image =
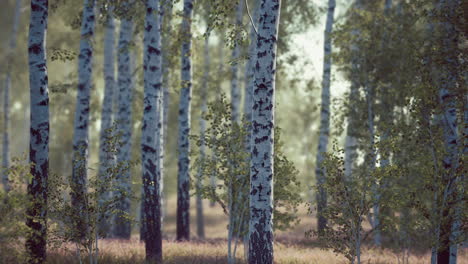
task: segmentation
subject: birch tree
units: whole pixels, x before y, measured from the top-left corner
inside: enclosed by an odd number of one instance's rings
[[[131,225],[123,215],[125,213],[129,213],[130,207],[130,200],[126,197],[130,190],[130,172],[129,168],[131,159],[131,154],[132,118],[132,113],[131,109],[133,98],[132,65],[131,50],[131,44],[133,36],[133,22],[127,18],[121,20],[120,29],[120,34],[118,44],[118,86],[119,90],[118,97],[118,111],[116,117],[117,129],[121,136],[122,147],[117,154],[117,162],[122,169],[116,179],[116,195],[123,197],[118,201],[117,208],[122,215],[117,215],[115,219],[115,223],[113,231],[114,236],[120,238],[129,239],[131,234]],[[126,7],[130,7],[129,3]]]
[[[48,21],[48,0],[31,0],[31,9],[28,46],[29,64],[30,98],[30,132],[29,161],[33,164],[30,169],[32,178],[28,185],[27,189],[31,202],[28,206],[26,214],[26,225],[31,229],[26,238],[26,250],[28,254],[28,263],[34,264],[39,263],[44,263],[46,258],[47,205],[47,196],[49,165],[49,107],[48,84],[46,45],[46,37]]]
[[[146,12],[144,36],[144,84],[145,88],[144,97],[144,108],[142,132],[142,165],[144,196],[143,199],[144,207],[143,221],[145,228],[145,232],[144,237],[146,253],[146,260],[149,262],[162,262],[161,198],[161,172],[160,153],[162,149],[157,141],[161,139],[162,121],[162,116],[160,112],[163,110],[162,101],[162,87],[161,32],[161,17],[159,0],[146,0]]]
[[[252,157],[250,172],[251,181],[250,186],[250,211],[249,234],[249,263],[253,264],[256,263],[262,264],[273,263],[273,177],[274,173],[273,169],[274,113],[275,71],[276,73],[276,51],[278,36],[278,30],[280,11],[280,0],[261,0],[256,54],[255,59],[255,75],[253,98],[252,125],[253,129],[251,153]]]
[[[13,25],[11,37],[8,46],[8,53],[6,61],[6,74],[4,87],[3,118],[4,116],[3,123],[4,124],[3,131],[3,140],[2,163],[3,170],[2,175],[2,182],[4,190],[7,192],[9,191],[9,178],[7,168],[9,168],[10,157],[9,140],[10,107],[9,105],[10,101],[11,78],[11,74],[13,61],[13,56],[16,46],[19,24],[20,24],[21,4],[21,0],[17,0],[15,5]]]
[[[192,86],[191,38],[191,27],[194,0],[184,0],[183,5],[183,14],[181,28],[182,43],[181,50],[181,79],[182,85],[180,93],[179,112],[178,123],[179,121],[178,144],[178,154],[179,152],[178,163],[177,218],[177,240],[190,240],[190,217],[189,213],[190,203],[190,197],[189,193],[190,179],[189,171],[190,163],[190,158],[189,154],[190,146],[189,138],[190,132],[190,122]]]
[[[203,163],[206,157],[205,143],[206,121],[204,117],[207,111],[207,92],[209,79],[210,69],[209,37],[208,34],[205,39],[204,48],[204,72],[201,87],[201,115],[199,120],[200,130],[200,162]],[[202,166],[199,166],[197,174],[196,191],[197,194],[196,197],[197,234],[200,239],[205,237],[204,225],[203,204],[203,200],[201,195],[202,181],[203,175]]]
[[[104,78],[105,84],[104,97],[102,103],[100,135],[100,143],[99,156],[100,164],[98,173],[102,181],[104,182],[109,180],[109,176],[107,171],[115,161],[114,153],[111,152],[109,144],[113,135],[111,131],[113,120],[113,115],[115,91],[116,84],[115,79],[115,23],[112,11],[112,6],[110,6],[104,26]],[[99,229],[100,233],[106,236],[110,228],[108,221],[101,221],[99,224]],[[110,198],[110,193],[108,192],[101,195],[101,204]]]
[[[75,211],[75,222],[78,239],[84,238],[85,234],[89,232],[86,198],[87,188],[87,168],[89,141],[89,135],[90,92],[92,85],[92,69],[93,49],[92,42],[94,33],[95,17],[95,0],[84,0],[81,29],[80,50],[78,60],[78,84],[76,106],[74,124],[73,149],[73,163],[71,189],[72,204]]]
[[[323,231],[326,226],[327,222],[326,218],[322,214],[323,209],[327,206],[327,195],[322,186],[325,180],[326,174],[322,164],[324,157],[323,155],[327,150],[329,138],[330,122],[330,89],[331,67],[331,55],[332,49],[331,36],[334,19],[334,13],[336,4],[335,0],[328,0],[328,8],[325,32],[323,73],[322,78],[322,94],[321,98],[320,127],[319,139],[316,166],[316,176],[318,187],[317,200],[318,228],[319,234]]]
[[[240,34],[236,34],[236,38],[233,51],[232,52],[232,59],[234,62],[231,67],[231,108],[232,120],[236,122],[240,122],[240,111],[241,93],[239,85],[239,66],[240,46],[238,42],[241,42],[238,38]],[[236,26],[235,31],[237,32],[242,26],[242,22],[244,6],[244,1],[238,1],[236,12],[236,20],[235,24]]]
[[[454,212],[454,208],[457,204],[457,190],[460,184],[459,168],[458,143],[459,145],[458,133],[457,108],[457,98],[455,94],[457,82],[459,72],[457,47],[458,45],[458,33],[454,24],[457,9],[460,5],[459,1],[454,1],[440,0],[436,5],[436,12],[441,16],[441,20],[439,24],[439,36],[438,43],[440,46],[439,51],[440,61],[438,61],[439,71],[437,82],[439,87],[439,100],[442,110],[442,118],[444,145],[446,154],[443,160],[443,170],[442,181],[444,185],[444,190],[441,207],[441,219],[439,235],[437,258],[437,263],[456,263],[457,255],[457,245],[456,238],[453,236],[454,226],[456,230],[456,224]]]

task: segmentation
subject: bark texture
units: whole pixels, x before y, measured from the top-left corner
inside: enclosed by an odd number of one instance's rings
[[[34,164],[30,170],[32,178],[28,185],[28,194],[31,198],[31,202],[28,206],[26,214],[27,216],[26,225],[31,229],[26,238],[26,249],[28,256],[28,263],[35,264],[40,263],[44,263],[46,258],[47,204],[47,190],[49,162],[49,111],[48,78],[46,60],[46,38],[48,19],[48,0],[31,0],[31,9],[28,46],[29,64],[30,98],[30,137],[29,158],[30,162]]]
[[[2,177],[2,182],[4,190],[8,192],[10,188],[9,185],[9,179],[8,170],[10,161],[9,138],[10,109],[9,105],[10,101],[11,78],[11,74],[13,63],[13,57],[16,46],[19,24],[20,24],[21,6],[21,0],[17,0],[15,5],[13,25],[11,37],[8,46],[8,53],[6,61],[6,73],[4,91],[4,101],[3,105],[4,117],[3,121],[4,123],[3,132],[3,140],[2,163],[3,170]]]
[[[104,184],[110,180],[110,176],[108,171],[115,163],[115,155],[111,151],[111,147],[110,143],[114,135],[111,130],[114,117],[113,115],[115,91],[116,84],[115,79],[115,21],[111,9],[104,27],[104,77],[105,85],[104,96],[102,104],[100,138],[99,161],[100,159],[99,173],[99,177]],[[109,221],[108,220],[109,216],[107,214],[99,223],[99,231],[102,236],[106,237],[110,229]],[[110,199],[111,193],[109,192],[104,192],[100,198],[100,203],[102,204]]]
[[[145,233],[144,235],[146,254],[146,261],[150,263],[154,262],[158,263],[162,263],[162,241],[161,218],[161,169],[160,156],[161,148],[159,148],[162,128],[162,116],[160,112],[162,111],[162,70],[161,37],[161,25],[159,0],[146,0],[146,12],[144,36],[144,108],[142,132],[142,166],[144,195],[143,200],[144,213],[142,216]]]
[[[132,73],[132,61],[130,47],[133,36],[133,22],[124,18],[120,25],[120,33],[118,45],[118,86],[119,90],[118,99],[118,108],[116,121],[122,145],[117,154],[117,161],[119,166],[121,166],[121,170],[116,180],[117,187],[116,194],[123,197],[117,204],[117,209],[123,212],[130,213],[130,199],[124,196],[129,194],[131,190],[130,185],[130,165],[131,157],[132,115],[133,88]],[[123,216],[117,215],[115,219],[115,223],[113,233],[114,237],[129,239],[131,234],[131,224]]]
[[[87,200],[86,196],[87,190],[88,151],[89,147],[89,124],[90,102],[90,92],[92,85],[92,69],[93,49],[92,42],[94,34],[95,18],[95,0],[84,0],[81,29],[80,48],[78,59],[78,85],[74,124],[73,149],[73,163],[71,189],[71,194],[72,204],[75,211],[75,227],[77,230],[77,239],[83,239],[89,229],[88,223],[87,204]]]
[[[178,150],[179,154],[178,161],[178,170],[177,225],[177,241],[190,240],[190,214],[189,216],[190,200],[189,190],[190,182],[190,158],[189,154],[190,146],[189,138],[191,125],[190,124],[191,103],[192,89],[192,75],[191,48],[192,44],[191,39],[191,25],[193,13],[193,0],[184,0],[183,5],[183,15],[181,29],[182,42],[181,53],[181,77],[182,85],[180,93],[179,112],[178,123],[179,121],[178,144]]]
[[[274,112],[275,99],[274,101],[276,65],[276,53],[278,34],[278,30],[280,11],[280,0],[261,0],[257,44],[257,49],[255,59],[255,76],[253,96],[253,102],[252,125],[253,129],[251,154],[252,158],[251,162],[250,175],[251,179],[250,188],[249,257],[249,263],[254,264],[264,264],[273,263],[273,182]]]
[[[324,154],[327,150],[328,146],[330,125],[330,95],[331,63],[332,65],[331,56],[332,49],[331,36],[334,19],[334,13],[336,4],[335,0],[328,0],[328,8],[324,40],[324,58],[322,82],[321,110],[320,115],[320,129],[318,146],[316,164],[316,178],[318,186],[317,200],[318,226],[318,230],[319,234],[322,234],[327,224],[327,220],[322,214],[327,205],[327,196],[326,191],[322,187],[325,182],[326,173],[322,165],[324,158]]]

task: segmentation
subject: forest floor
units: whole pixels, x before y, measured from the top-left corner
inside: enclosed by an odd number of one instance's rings
[[[195,211],[192,205],[191,218],[191,230],[192,240],[188,242],[175,242],[175,211],[176,205],[175,200],[170,200],[168,206],[169,210],[164,222],[164,232],[166,236],[163,242],[164,264],[204,264],[227,263],[227,233],[226,229],[227,219],[219,206],[209,207],[208,202],[204,203],[205,215],[205,239],[196,238]],[[315,225],[315,221],[313,217],[307,214],[307,210],[303,208],[300,213],[301,222],[294,229],[287,231],[279,231],[275,233],[275,263],[282,264],[311,264],[318,263],[322,264],[349,263],[344,257],[336,255],[330,250],[319,249],[317,242],[312,238],[305,238],[305,232]],[[131,240],[103,239],[99,241],[99,263],[108,264],[135,264],[144,263],[145,249],[144,245],[136,233]],[[403,254],[387,249],[376,249],[364,245],[361,259],[362,263],[402,263]],[[56,249],[49,249],[47,264],[76,264],[80,263],[76,256],[75,247],[63,245]],[[412,252],[409,256],[409,263],[422,264],[430,263],[430,252]],[[466,248],[459,251],[459,264],[468,264],[468,251]],[[238,263],[245,263],[243,259],[243,244],[239,243],[237,251]],[[88,263],[85,259],[82,263]],[[0,249],[0,260],[2,254]]]

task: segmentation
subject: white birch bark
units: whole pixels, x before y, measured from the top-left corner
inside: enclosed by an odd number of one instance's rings
[[[345,143],[345,153],[344,166],[345,170],[344,172],[345,178],[349,180],[352,176],[352,172],[357,155],[356,148],[357,150],[356,126],[357,128],[356,119],[357,113],[355,108],[351,106],[357,101],[359,96],[359,84],[358,77],[357,73],[359,60],[358,61],[359,52],[359,48],[355,43],[351,43],[352,61],[352,77],[350,91],[348,100],[350,105],[349,110],[349,114],[347,119],[347,123]],[[361,0],[355,0],[355,8],[359,11],[362,7]],[[352,34],[359,37],[360,33],[359,29],[354,29]]]
[[[2,162],[3,171],[2,174],[2,182],[4,190],[7,192],[10,191],[8,170],[10,161],[9,138],[10,109],[9,106],[10,100],[11,78],[11,73],[13,65],[13,58],[17,40],[18,30],[20,22],[21,8],[21,0],[17,0],[16,3],[14,13],[13,25],[11,37],[8,46],[8,53],[6,61],[6,73],[4,90],[3,115],[4,113],[3,125],[4,123],[3,132],[3,139]]]
[[[46,40],[48,20],[48,0],[31,0],[31,9],[28,46],[29,64],[30,104],[30,133],[29,160],[33,165],[30,169],[32,178],[28,185],[28,191],[31,201],[28,205],[26,213],[27,217],[26,224],[31,229],[26,238],[26,249],[30,263],[43,263],[46,258],[47,204],[47,197],[49,162],[49,111],[48,78],[46,60]]]
[[[118,45],[118,86],[119,90],[118,97],[118,111],[116,117],[117,129],[121,136],[120,139],[122,145],[117,154],[117,161],[119,166],[123,166],[116,180],[117,188],[116,192],[119,197],[122,194],[127,194],[131,191],[130,184],[130,171],[129,164],[131,160],[131,154],[132,118],[133,85],[132,76],[132,53],[129,48],[133,38],[133,22],[124,18],[120,25],[120,33]],[[113,235],[119,238],[130,239],[131,225],[124,217],[116,216],[115,221]],[[124,198],[117,203],[117,209],[129,213],[130,209],[130,199]]]
[[[254,82],[252,124],[253,129],[251,154],[252,156],[250,172],[251,181],[250,188],[249,255],[249,263],[268,264],[273,262],[273,177],[274,173],[273,169],[274,125],[274,108],[275,102],[274,98],[275,86],[276,60],[276,53],[280,12],[280,0],[261,0],[260,9],[260,16],[258,30],[257,49],[255,59],[255,80]]]
[[[189,187],[190,183],[190,158],[189,153],[190,147],[190,143],[189,139],[190,131],[191,98],[192,94],[192,73],[191,50],[192,42],[191,25],[193,14],[193,0],[184,0],[183,11],[183,15],[181,29],[182,42],[181,53],[181,77],[182,85],[180,93],[179,112],[179,117],[178,150],[179,154],[178,163],[178,182],[177,225],[177,240],[190,240],[190,217],[189,213],[190,203]]]
[[[162,107],[162,65],[161,42],[161,17],[159,0],[146,0],[146,12],[144,36],[144,108],[141,145],[142,149],[142,165],[144,196],[143,199],[144,207],[143,221],[145,228],[145,232],[144,236],[147,262],[162,262],[161,198],[161,164],[160,160],[161,144],[162,117],[161,113]]]
[[[78,231],[78,239],[83,239],[86,234],[89,230],[87,208],[87,202],[85,197],[87,192],[87,180],[89,136],[90,93],[92,86],[92,72],[93,48],[92,43],[94,34],[95,18],[95,0],[84,0],[81,29],[80,48],[78,59],[78,85],[74,124],[73,147],[73,163],[71,189],[72,204],[76,212],[75,227]]]
[[[240,45],[236,44],[232,52],[232,59],[234,62],[231,68],[231,117],[234,122],[240,122],[240,113],[241,91],[239,85],[239,67]],[[244,1],[238,1],[236,12],[236,27],[242,27],[242,22],[244,6]],[[236,36],[239,37],[239,35]]]
[[[204,55],[204,73],[201,86],[201,115],[199,120],[200,128],[200,137],[201,141],[200,148],[200,162],[203,163],[206,157],[205,142],[204,140],[206,128],[206,121],[203,117],[207,111],[207,92],[209,79],[210,69],[209,37],[209,35],[205,38]],[[200,193],[202,186],[202,181],[203,177],[201,165],[197,174],[197,181],[196,186],[197,190],[196,203],[197,225],[197,234],[200,239],[205,237],[204,223],[203,206],[203,201]]]
[[[114,135],[110,130],[112,126],[113,120],[114,99],[115,95],[114,91],[116,86],[115,77],[115,23],[111,8],[110,8],[107,19],[104,26],[104,74],[105,88],[102,104],[100,138],[99,161],[100,159],[99,172],[99,177],[103,183],[107,183],[109,180],[108,169],[112,167],[115,162],[115,155],[111,152],[109,143]],[[109,221],[108,220],[109,216],[105,215],[99,223],[99,231],[104,238],[108,233],[110,229]],[[101,195],[101,205],[110,198],[111,193],[108,191]]]
[[[332,48],[331,37],[334,19],[334,13],[336,4],[335,0],[328,0],[328,8],[325,32],[324,33],[324,58],[322,82],[321,110],[320,115],[321,120],[316,165],[316,178],[318,186],[317,200],[318,226],[318,233],[322,235],[327,224],[327,220],[322,214],[327,205],[327,196],[326,191],[322,187],[325,182],[326,173],[322,165],[324,158],[324,154],[327,150],[328,146],[330,125],[330,96],[331,68],[332,64],[331,57]]]

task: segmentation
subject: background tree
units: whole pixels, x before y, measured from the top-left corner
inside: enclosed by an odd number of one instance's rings
[[[30,102],[31,113],[30,120],[30,141],[29,160],[32,164],[31,169],[32,180],[28,183],[28,194],[32,202],[27,209],[27,217],[26,224],[31,230],[28,235],[26,241],[26,249],[29,256],[28,263],[45,263],[46,255],[47,211],[47,195],[49,167],[49,107],[48,84],[46,48],[45,44],[48,21],[48,0],[31,0],[31,15],[30,20],[28,50],[29,58]]]

